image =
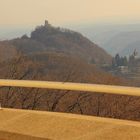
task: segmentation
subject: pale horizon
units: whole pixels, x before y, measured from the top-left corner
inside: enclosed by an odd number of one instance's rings
[[[56,0],[21,0],[11,0],[13,1],[5,0],[0,0],[0,15],[1,19],[0,26],[0,39],[14,38],[22,35],[23,34],[29,34],[36,26],[44,24],[44,20],[48,20],[53,26],[57,26],[67,28],[84,33],[86,33],[81,28],[93,27],[93,30],[98,33],[99,30],[109,29],[111,29],[111,25],[123,25],[128,24],[135,24],[131,28],[135,30],[139,29],[140,25],[140,0],[122,0],[124,1],[118,0],[119,1],[113,0]],[[136,23],[139,27],[134,28]],[[105,25],[109,25],[109,27],[104,27]],[[126,28],[130,28],[127,25]],[[96,31],[96,27],[97,29],[98,31]]]
[[[53,0],[23,0],[25,1],[17,0],[11,0],[13,1],[5,0],[0,0],[0,15],[1,19],[0,26],[29,26],[33,25],[33,26],[37,25],[42,24],[45,19],[49,20],[53,25],[58,26],[72,24],[79,25],[77,24],[104,23],[115,23],[119,24],[124,23],[140,23],[140,1],[138,0],[105,0],[57,0],[59,1]]]

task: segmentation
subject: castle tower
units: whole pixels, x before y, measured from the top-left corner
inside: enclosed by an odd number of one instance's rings
[[[51,26],[48,21],[49,20],[45,20],[45,22],[44,26],[46,27],[50,27]]]

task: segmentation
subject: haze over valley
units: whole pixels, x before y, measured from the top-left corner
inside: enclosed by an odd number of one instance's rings
[[[57,0],[23,0],[25,1],[13,0],[11,1],[5,0],[0,1],[0,15],[1,19],[0,28],[0,79],[36,80],[45,81],[71,82],[97,84],[140,87],[140,20],[140,1],[136,0],[117,0],[73,0],[69,1],[63,0],[55,1]],[[36,110],[71,113],[95,116],[134,120],[140,121],[140,115],[138,110],[140,107],[140,97],[117,95],[109,95],[102,93],[101,94],[86,92],[67,91],[44,89],[5,87],[0,88],[0,104],[6,108],[12,108]]]

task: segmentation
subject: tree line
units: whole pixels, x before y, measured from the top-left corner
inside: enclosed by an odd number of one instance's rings
[[[113,68],[121,66],[133,66],[138,63],[136,62],[139,61],[140,61],[140,59],[138,59],[136,54],[137,54],[135,50],[132,55],[131,54],[128,58],[125,56],[121,56],[118,54],[114,55],[116,56],[114,58],[113,56],[112,65]]]

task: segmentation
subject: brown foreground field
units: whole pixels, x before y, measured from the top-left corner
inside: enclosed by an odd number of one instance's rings
[[[0,111],[0,140],[94,140],[119,140],[117,139],[124,140],[139,140],[140,138],[140,124],[139,122],[127,121],[111,119],[100,118],[87,116],[76,115],[60,113],[54,113],[38,111],[14,110],[16,109],[3,109],[1,110]]]

